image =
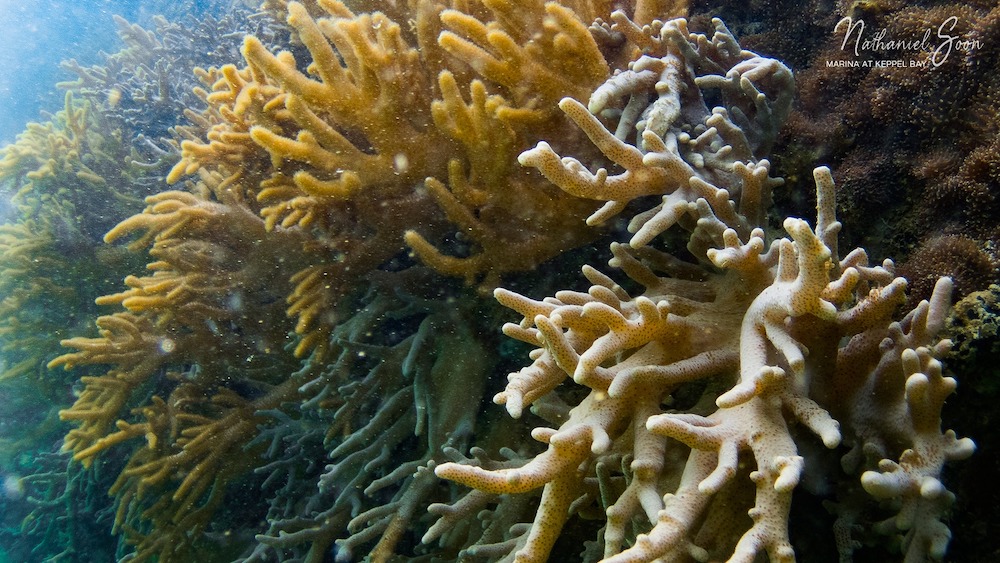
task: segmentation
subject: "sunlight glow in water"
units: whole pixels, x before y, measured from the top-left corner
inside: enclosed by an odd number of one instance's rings
[[[5,497],[9,499],[17,499],[22,497],[24,493],[23,485],[19,476],[11,475],[6,475],[3,479],[2,490]]]

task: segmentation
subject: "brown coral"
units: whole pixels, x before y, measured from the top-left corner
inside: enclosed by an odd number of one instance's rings
[[[586,26],[603,8],[584,3],[564,6],[534,2],[514,12],[508,6],[489,4],[485,20],[429,2],[417,4],[412,10],[416,28],[413,34],[379,11],[356,16],[342,3],[326,2],[312,9],[294,2],[287,5],[288,21],[313,58],[308,75],[299,71],[290,53],[271,54],[251,36],[246,43],[247,69],[225,68],[208,99],[224,119],[208,133],[208,142],[183,142],[183,157],[168,178],[172,182],[209,164],[243,175],[245,188],[269,226],[298,227],[318,233],[315,244],[343,260],[313,265],[295,275],[296,290],[289,298],[289,314],[298,317],[297,331],[305,336],[299,348],[300,355],[322,343],[336,317],[328,317],[352,276],[375,268],[403,249],[403,234],[422,259],[445,273],[495,286],[502,272],[529,269],[541,261],[585,240],[588,236],[565,218],[584,211],[583,205],[554,191],[536,176],[525,174],[513,163],[513,156],[539,134],[555,132],[565,125],[553,109],[555,100],[567,94],[584,94],[607,76],[608,68]],[[429,243],[449,231],[437,205],[475,249],[471,257],[451,257]],[[410,217],[421,217],[420,225],[411,224]]]
[[[960,299],[982,287],[987,287],[997,274],[996,259],[984,250],[976,241],[962,235],[943,235],[926,239],[899,268],[900,274],[908,280],[911,300],[925,299],[929,296],[934,284],[939,277],[947,276],[953,279],[955,283],[957,298]]]
[[[905,256],[908,251],[930,245],[929,237],[948,232],[972,239],[979,247],[992,247],[1000,240],[992,218],[997,212],[996,190],[997,134],[996,110],[999,90],[995,80],[998,42],[993,39],[1000,12],[993,4],[937,1],[911,7],[898,3],[856,3],[839,14],[864,22],[866,40],[884,29],[883,41],[920,39],[929,32],[926,50],[862,50],[859,57],[851,49],[843,50],[844,25],[835,32],[832,24],[812,57],[811,67],[799,72],[801,101],[785,137],[792,156],[779,161],[778,166],[792,178],[802,178],[816,156],[845,173],[840,200],[846,236],[880,255]],[[860,63],[902,60],[904,67],[865,67]],[[980,288],[997,279],[995,270],[987,267],[990,277],[980,279]],[[956,41],[946,42],[939,35],[955,37]],[[931,49],[942,47],[936,56]]]

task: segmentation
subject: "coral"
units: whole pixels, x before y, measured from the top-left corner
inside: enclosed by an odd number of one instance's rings
[[[24,560],[51,561],[102,558],[108,561],[114,557],[114,549],[103,540],[110,533],[113,514],[107,509],[105,497],[113,472],[95,472],[73,463],[65,453],[39,453],[21,468],[28,473],[18,481],[18,494],[8,494],[8,503],[4,512],[17,514],[21,512],[11,500],[17,496],[26,506],[18,531],[20,536],[32,539],[30,554],[9,550],[7,555]],[[11,536],[4,544],[9,548],[23,545]]]
[[[316,243],[341,260],[314,264],[295,275],[296,290],[289,298],[289,314],[298,318],[297,332],[304,335],[299,354],[323,344],[336,319],[328,317],[355,275],[379,267],[409,245],[421,259],[439,271],[493,287],[504,272],[527,270],[564,250],[588,241],[592,235],[574,219],[587,211],[587,204],[551,188],[541,177],[522,172],[513,157],[543,135],[568,130],[553,103],[565,95],[583,96],[609,74],[608,66],[585,24],[604,12],[587,2],[560,5],[531,2],[514,12],[511,6],[492,3],[480,18],[430,2],[417,2],[410,12],[415,28],[404,28],[381,12],[354,15],[343,3],[327,2],[312,10],[298,3],[287,4],[288,22],[313,59],[305,74],[290,51],[273,54],[252,36],[245,43],[246,68],[225,67],[208,100],[226,120],[210,129],[207,142],[182,142],[182,159],[167,178],[173,182],[206,166],[241,174],[269,227],[297,227],[317,233]],[[446,254],[436,242],[452,237],[455,255]],[[459,234],[449,237],[449,220],[460,228]]]
[[[13,495],[4,499],[4,512],[24,515],[20,535],[32,552],[20,559],[99,557],[116,549],[106,539],[115,515],[108,505],[107,492],[124,460],[115,458],[84,466],[61,457],[61,468],[48,463],[59,438],[69,430],[58,414],[81,394],[80,371],[46,370],[46,363],[65,351],[59,341],[97,334],[92,321],[101,312],[94,299],[113,292],[126,274],[141,267],[143,257],[125,248],[106,246],[102,236],[119,222],[143,209],[143,198],[155,192],[176,156],[160,137],[170,134],[196,135],[199,124],[181,128],[186,104],[198,104],[191,67],[211,56],[229,58],[224,41],[214,41],[249,13],[244,10],[220,21],[211,19],[185,29],[158,19],[158,36],[118,19],[125,50],[104,57],[103,64],[83,69],[72,60],[64,64],[79,80],[57,85],[66,90],[64,108],[40,123],[30,123],[26,130],[0,152],[0,191],[4,200],[0,242],[0,378],[11,421],[2,429],[0,467],[9,488],[20,477],[30,496],[22,500]],[[95,393],[101,398],[113,397],[103,408],[132,408],[132,398],[112,376],[99,381],[119,388]],[[129,316],[100,322],[109,331],[151,327]],[[109,412],[104,418],[91,416],[89,422],[106,433],[119,415]],[[123,388],[134,391],[147,382],[135,381]],[[235,54],[242,35],[228,40]]]
[[[177,142],[167,138],[172,131],[181,138],[199,135],[207,125],[204,121],[182,126],[185,116],[199,117],[194,110],[205,104],[199,98],[198,79],[191,69],[230,59],[238,52],[239,39],[226,35],[246,21],[249,11],[238,8],[219,20],[210,17],[186,28],[157,17],[155,33],[116,18],[120,36],[126,46],[121,51],[104,57],[103,64],[84,68],[71,59],[62,65],[79,78],[56,85],[67,91],[64,108],[44,123],[31,123],[15,142],[3,148],[0,164],[0,184],[13,209],[3,228],[0,265],[4,270],[2,286],[2,346],[9,360],[3,376],[9,378],[34,371],[41,380],[52,379],[42,366],[59,353],[59,340],[86,331],[86,324],[98,311],[91,305],[95,298],[112,290],[123,276],[139,264],[137,256],[104,246],[102,237],[118,222],[142,209],[142,198],[153,193],[178,155]],[[270,42],[280,35],[272,21],[258,18],[255,29]]]
[[[948,332],[950,340],[954,341],[954,355],[964,361],[985,365],[984,360],[993,356],[998,352],[990,347],[1000,333],[1000,318],[997,313],[998,294],[1000,294],[1000,286],[994,284],[986,290],[974,292],[956,304],[954,314],[949,320]],[[983,384],[992,385],[996,383],[988,380]]]
[[[43,366],[60,351],[59,341],[73,333],[87,330],[88,317],[95,313],[93,298],[113,288],[118,278],[138,261],[118,251],[100,248],[102,234],[119,220],[140,209],[145,189],[129,183],[134,171],[120,162],[128,150],[115,131],[107,129],[105,116],[99,110],[67,93],[64,108],[45,123],[31,123],[14,143],[3,148],[0,163],[0,193],[9,209],[0,228],[0,348],[5,355],[1,379],[28,377],[37,381],[45,396],[60,403],[66,400],[65,381],[47,372]]]
[[[313,425],[328,425],[321,445],[330,467],[319,474],[291,475],[287,487],[300,493],[313,478],[312,502],[284,504],[284,492],[271,498],[272,520],[245,557],[319,557],[336,538],[344,555],[370,548],[376,561],[390,558],[437,484],[426,468],[415,478],[409,472],[445,461],[445,447],[464,449],[491,357],[470,331],[440,334],[442,325],[468,324],[469,311],[448,304],[468,290],[444,285],[443,293],[421,297],[418,286],[442,283],[416,280],[416,256],[436,271],[492,288],[505,273],[528,269],[595,236],[579,220],[594,207],[517,166],[515,155],[544,135],[584,139],[554,105],[564,95],[586,96],[611,73],[605,52],[619,55],[637,47],[587,28],[599,15],[609,19],[609,2],[582,2],[442,6],[437,2],[385,3],[386,11],[414,26],[402,26],[380,12],[354,14],[344,3],[326,2],[268,6],[286,16],[296,48],[275,53],[252,35],[244,41],[245,68],[229,65],[197,72],[212,90],[196,94],[208,107],[191,119],[205,131],[203,139],[175,128],[182,156],[166,177],[180,188],[146,197],[146,209],[111,228],[103,239],[152,256],[147,274],[125,277],[126,288],[96,301],[119,309],[98,319],[99,335],[64,340],[72,350],[49,363],[85,374],[78,399],[59,416],[73,425],[63,444],[85,467],[110,454],[128,459],[112,490],[116,509],[115,528],[137,560],[189,558],[221,534],[226,518],[218,509],[232,491],[280,481],[265,469],[283,467],[266,438],[284,440],[283,423],[302,420],[301,437],[315,436]],[[137,51],[159,53],[166,46],[144,31],[122,26]],[[371,336],[398,321],[409,338],[387,342]],[[394,459],[363,441],[374,437],[399,447]],[[365,283],[388,295],[411,295],[410,303],[364,294]],[[86,86],[102,83],[100,73],[78,70]],[[127,81],[129,98],[156,100]],[[468,394],[458,409],[445,406],[455,394]],[[246,546],[233,537],[225,545],[238,553]],[[263,506],[263,499],[244,513],[248,520]]]
[[[164,134],[184,116],[178,108],[169,109],[170,118],[138,111],[151,100],[136,100],[136,93],[149,83],[150,67],[157,66],[161,86],[171,74],[154,61],[185,50],[197,59],[195,44],[166,50],[152,34],[119,21],[128,48],[106,58],[105,65],[84,69],[69,63],[80,75],[80,81],[60,85],[67,90],[65,108],[45,123],[31,124],[15,143],[4,148],[0,176],[12,207],[8,223],[0,227],[0,266],[3,270],[0,339],[5,357],[4,376],[11,391],[40,393],[45,399],[37,410],[49,416],[35,428],[19,433],[13,446],[24,452],[48,449],[59,432],[67,432],[58,422],[57,411],[73,403],[71,384],[81,373],[46,370],[46,364],[64,350],[59,343],[73,335],[86,335],[98,310],[94,298],[111,293],[126,273],[141,266],[141,256],[126,249],[105,246],[102,236],[117,223],[142,209],[143,199],[168,171],[147,158],[151,146],[149,136]],[[78,538],[37,534],[42,526],[59,526],[56,522],[41,522],[42,512],[24,532],[26,538],[40,537],[39,550],[80,550]],[[140,380],[123,386],[112,377],[101,380],[116,387],[117,392],[106,389],[96,393],[100,399],[115,397],[103,408],[119,409],[128,404],[129,393],[145,383]],[[138,319],[129,316],[100,322],[110,331],[141,328],[150,334],[153,330]],[[106,433],[119,414],[109,411],[105,418],[91,416],[86,420]],[[27,483],[45,479],[43,472],[25,476]],[[176,28],[163,27],[168,39],[177,37]],[[4,471],[15,471],[11,463],[3,463]],[[160,151],[153,151],[158,159],[168,158]],[[124,95],[113,101],[111,91]],[[59,473],[47,472],[50,481]]]
[[[957,298],[970,296],[998,281],[996,270],[985,265],[984,258],[994,261],[997,244],[997,119],[998,12],[996,2],[936,0],[905,2],[893,1],[839,2],[834,10],[829,2],[695,2],[691,13],[706,11],[725,20],[747,48],[779,58],[795,69],[798,87],[795,107],[771,158],[775,173],[785,177],[790,189],[775,192],[776,205],[792,215],[808,216],[812,204],[809,171],[819,162],[833,168],[838,178],[838,213],[843,223],[842,242],[865,247],[872,256],[892,256],[900,266],[900,275],[923,275],[923,281],[910,287],[910,305],[929,295],[934,282],[931,272],[955,277]],[[975,373],[989,365],[963,355],[950,359],[947,366],[963,376],[961,389],[946,403],[946,418],[960,434],[975,436],[983,451],[952,474],[960,504],[952,511],[951,526],[956,538],[949,558],[958,561],[988,560],[996,556],[987,530],[997,527],[996,498],[980,494],[976,484],[992,479],[996,448],[987,444],[995,424],[988,415],[991,394],[980,392]],[[833,30],[839,19],[847,15],[863,19],[872,35],[885,28],[887,39],[920,38],[930,28],[932,48],[937,46],[938,24],[956,15],[955,32],[961,40],[980,41],[973,49],[953,51],[944,65],[934,68],[858,68],[829,66],[840,61],[889,60],[916,60],[927,55],[897,51],[868,52],[857,58],[852,50],[841,51],[843,34]],[[976,272],[957,260],[942,261],[921,251],[956,237],[972,242],[961,246],[983,269]],[[985,331],[981,343],[987,350],[993,337]],[[799,17],[783,17],[791,10]]]
[[[209,14],[199,18],[189,15],[181,21],[172,22],[161,16],[154,17],[152,31],[115,16],[119,36],[126,47],[106,57],[102,64],[83,68],[74,58],[61,63],[63,69],[76,75],[75,80],[58,83],[57,87],[68,90],[100,107],[111,128],[120,128],[131,148],[129,164],[145,171],[136,183],[155,185],[161,181],[179,157],[179,140],[202,138],[215,116],[201,115],[206,107],[204,86],[216,80],[207,69],[220,67],[238,57],[242,38],[247,33],[253,34],[269,45],[288,43],[288,29],[274,18],[254,16],[248,8],[234,4],[219,19]]]
[[[952,481],[961,485],[956,492],[958,499],[952,510],[953,547],[949,551],[949,560],[988,560],[997,555],[998,550],[990,535],[996,517],[997,495],[991,491],[975,494],[977,483],[989,482],[1000,476],[1000,469],[995,462],[1000,446],[997,433],[990,430],[997,428],[997,412],[992,406],[1000,396],[1000,380],[997,376],[996,366],[1000,358],[1000,286],[993,284],[988,289],[971,293],[956,304],[944,332],[954,343],[954,358],[962,367],[962,391],[957,400],[945,404],[945,414],[950,423],[963,432],[976,432],[977,451],[974,462],[955,467]]]
[[[931,239],[942,236],[966,238],[981,249],[995,247],[999,237],[995,226],[998,150],[996,117],[1000,91],[993,77],[997,71],[997,33],[1000,10],[991,2],[951,2],[944,0],[916,4],[899,2],[857,2],[844,6],[837,16],[849,16],[865,24],[870,34],[883,30],[888,40],[920,39],[930,29],[933,48],[939,45],[938,33],[946,33],[975,47],[954,50],[937,66],[931,62],[932,48],[914,52],[888,51],[864,51],[858,56],[851,50],[841,50],[844,36],[831,21],[798,74],[800,101],[791,118],[777,167],[796,182],[807,182],[808,169],[817,158],[840,172],[838,204],[845,222],[844,235],[854,244],[862,244],[872,252],[903,257],[917,271],[927,271],[943,265],[932,257],[926,265],[920,249],[936,244]],[[902,60],[906,67],[830,67],[830,62],[859,63],[884,60]],[[996,271],[973,287],[960,284],[959,298],[997,281]],[[957,262],[951,270],[940,273],[968,280]],[[766,40],[755,42],[756,47],[775,49]],[[792,46],[775,54],[792,53]],[[923,298],[931,284],[924,283]]]
[[[362,311],[336,328],[337,356],[319,376],[304,385],[311,398],[303,403],[303,417],[270,439],[270,458],[278,458],[257,470],[286,485],[272,501],[267,532],[257,537],[259,543],[246,561],[270,561],[269,554],[276,553],[279,560],[319,560],[336,540],[338,560],[349,560],[374,538],[379,541],[367,552],[370,560],[383,561],[394,555],[396,543],[407,534],[407,526],[422,513],[428,497],[435,492],[437,481],[426,468],[445,461],[444,448],[465,448],[474,426],[479,403],[468,399],[480,396],[484,381],[467,375],[488,373],[495,358],[469,332],[473,323],[466,313],[438,301],[381,291],[385,284],[400,284],[399,274],[377,280]],[[309,481],[295,475],[296,457],[288,459],[281,442],[301,444],[318,432],[330,463]],[[308,499],[304,510],[293,502],[299,494]],[[295,489],[296,481],[312,483],[305,491]],[[455,331],[446,334],[444,327],[457,326]]]
[[[85,230],[89,257],[149,256],[149,265],[98,297],[96,332],[70,325],[37,333],[69,349],[31,359],[27,375],[49,359],[57,412],[38,432],[66,431],[61,444],[72,460],[47,456],[24,482],[33,493],[23,534],[47,543],[37,552],[75,554],[87,549],[82,527],[59,536],[53,507],[77,503],[113,530],[102,549],[128,561],[556,560],[582,545],[583,560],[788,560],[802,549],[789,525],[799,494],[826,500],[842,559],[873,545],[900,545],[910,559],[941,556],[949,539],[944,521],[953,499],[940,477],[944,463],[970,455],[973,443],[941,429],[941,407],[956,385],[939,363],[950,344],[935,337],[947,313],[952,283],[945,278],[905,315],[906,285],[889,260],[873,266],[860,248],[841,255],[832,173],[815,169],[818,220],[772,223],[771,195],[781,184],[768,160],[792,107],[796,81],[784,63],[745,50],[717,19],[708,36],[688,30],[686,1],[421,0],[364,2],[267,0],[259,12],[182,25],[156,19],[155,33],[119,21],[127,48],[98,67],[68,66],[77,76],[63,116],[24,135],[50,144],[17,144],[0,168],[16,179],[18,220],[0,230],[7,312],[16,310],[0,343],[37,348],[25,324],[39,316],[16,291],[41,274],[58,282],[33,292],[60,296],[59,229]],[[957,191],[990,184],[993,172],[991,150],[939,149],[916,165],[923,175],[958,177]],[[627,229],[630,239],[610,246],[621,280],[584,266],[587,289],[531,299],[559,286],[560,271]],[[527,345],[533,363],[510,376],[505,389],[494,377]],[[501,344],[492,332],[504,306],[525,317],[502,330],[517,343]],[[857,160],[847,170],[891,170],[890,159]],[[510,417],[480,405],[493,392]],[[228,27],[250,31],[237,52]],[[96,189],[115,205],[113,213],[91,201]],[[83,320],[97,314],[74,304],[65,308]]]
[[[434,469],[438,475],[476,489],[453,507],[432,508],[442,519],[424,539],[434,541],[444,528],[482,506],[482,500],[543,489],[532,525],[495,547],[508,561],[545,561],[570,518],[601,510],[608,518],[598,537],[605,561],[704,560],[752,561],[763,553],[772,561],[795,560],[787,527],[794,489],[809,486],[809,472],[821,472],[838,494],[836,528],[851,530],[860,485],[876,500],[895,500],[897,512],[874,528],[878,533],[903,535],[901,547],[908,562],[942,558],[951,533],[941,521],[955,497],[938,480],[944,463],[972,455],[974,444],[940,428],[941,406],[956,386],[938,361],[951,344],[936,337],[949,311],[952,281],[942,277],[931,296],[897,321],[894,312],[905,299],[906,280],[894,276],[892,261],[872,266],[862,248],[839,254],[833,178],[828,168],[816,168],[817,214],[815,229],[801,219],[784,219],[785,236],[765,240],[767,193],[778,183],[753,148],[768,145],[788,109],[793,83],[787,67],[743,50],[718,19],[712,37],[688,32],[685,20],[673,20],[650,38],[656,55],[644,55],[590,96],[589,109],[597,114],[611,103],[625,109],[603,122],[575,100],[565,98],[559,105],[622,172],[589,169],[576,158],[559,158],[545,142],[521,155],[520,162],[537,168],[564,191],[609,202],[595,219],[625,210],[628,199],[662,193],[662,203],[632,217],[630,244],[613,244],[611,265],[627,275],[632,292],[594,268],[584,267],[588,292],[563,291],[541,301],[498,288],[497,301],[523,315],[522,322],[505,324],[504,333],[534,346],[531,365],[510,375],[506,389],[493,399],[515,417],[547,396],[567,393],[568,378],[585,392],[579,401],[565,400],[560,424],[535,428],[530,435],[548,448],[525,462],[492,467],[478,462],[448,463]],[[651,247],[654,238],[676,226],[688,231],[688,262]],[[818,443],[831,450],[843,446],[842,469],[823,468]],[[701,92],[719,88],[726,106],[708,111]],[[850,557],[854,546],[849,534],[837,542],[843,558]],[[671,403],[694,394],[687,407]],[[616,26],[630,25],[619,15]]]
[[[144,438],[145,446],[135,449],[112,492],[119,497],[116,529],[129,527],[139,560],[158,554],[160,558],[185,557],[212,514],[232,473],[250,468],[225,461],[236,455],[257,433],[256,411],[276,408],[284,401],[295,399],[307,373],[290,376],[302,368],[281,350],[290,325],[281,322],[281,296],[291,289],[272,264],[301,262],[289,249],[299,246],[297,233],[282,230],[264,238],[264,222],[237,203],[226,181],[204,174],[205,187],[216,190],[209,199],[184,192],[165,192],[149,198],[149,212],[129,218],[107,234],[108,241],[133,233],[141,234],[133,244],[140,248],[152,243],[150,253],[155,259],[150,276],[126,278],[128,290],[99,299],[99,304],[122,304],[128,310],[99,318],[100,335],[96,338],[72,338],[63,342],[79,351],[58,357],[50,365],[71,368],[78,365],[109,364],[115,367],[105,374],[83,377],[85,387],[73,406],[60,412],[61,418],[79,425],[68,432],[64,446],[87,466],[98,453],[125,441]],[[148,404],[135,408],[129,420],[119,419],[136,400],[141,400],[154,393]],[[138,521],[152,521],[156,534],[138,534],[150,528]],[[244,261],[251,252],[258,260]],[[216,493],[203,499],[206,489]]]
[[[128,145],[122,141],[120,132],[108,124],[107,117],[100,109],[85,101],[80,103],[70,91],[66,93],[64,108],[45,123],[31,123],[14,144],[4,147],[0,170],[0,176],[21,217],[28,219],[44,216],[51,223],[61,214],[64,224],[60,229],[78,229],[80,238],[95,239],[117,222],[117,217],[102,217],[95,199],[124,207],[126,214],[141,206],[142,199],[149,191],[130,182],[136,169],[122,164],[127,163]],[[77,233],[59,233],[69,243]]]
[[[898,273],[909,281],[910,300],[919,300],[930,296],[935,282],[939,277],[946,276],[952,277],[958,294],[964,296],[971,294],[983,287],[988,287],[990,283],[997,275],[996,259],[987,250],[982,248],[972,239],[958,235],[943,235],[925,240],[920,247],[913,252],[911,259],[901,264]]]

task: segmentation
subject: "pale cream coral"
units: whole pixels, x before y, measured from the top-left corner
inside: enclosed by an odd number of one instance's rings
[[[498,289],[496,299],[525,317],[503,327],[507,335],[536,346],[530,366],[510,375],[507,387],[493,399],[515,417],[560,393],[560,386],[569,376],[588,393],[554,427],[537,427],[531,435],[549,447],[519,467],[507,468],[451,463],[436,466],[436,474],[490,494],[518,494],[541,487],[543,496],[530,531],[508,546],[507,561],[542,561],[573,512],[594,502],[587,484],[597,480],[608,522],[602,535],[605,561],[718,560],[752,562],[765,553],[770,561],[795,561],[788,525],[793,491],[801,485],[809,448],[802,428],[814,434],[827,449],[848,445],[843,474],[833,480],[850,492],[860,483],[876,498],[903,498],[903,509],[893,521],[906,533],[907,560],[941,555],[948,540],[941,520],[950,496],[937,478],[945,461],[969,456],[974,445],[940,430],[940,405],[955,383],[941,376],[940,356],[948,345],[935,340],[950,295],[950,283],[944,279],[929,304],[923,303],[897,323],[893,315],[905,298],[905,280],[894,276],[891,260],[873,267],[861,248],[839,257],[834,182],[829,168],[816,168],[817,218],[815,230],[804,220],[788,218],[782,224],[788,235],[766,244],[766,212],[771,190],[780,184],[763,158],[790,106],[792,75],[781,63],[742,50],[720,21],[712,38],[688,32],[683,19],[642,29],[659,37],[633,41],[657,53],[638,60],[628,72],[614,76],[590,99],[590,110],[620,109],[616,126],[569,98],[559,105],[621,172],[616,174],[558,155],[544,142],[520,157],[570,194],[608,202],[589,221],[601,222],[625,210],[627,202],[661,194],[663,204],[637,214],[631,221],[632,245],[614,244],[612,263],[643,288],[635,297],[607,276],[587,267],[583,272],[592,285],[588,293],[563,291],[541,301]],[[688,250],[697,262],[685,262],[646,246],[659,234],[677,226],[689,232]],[[671,410],[669,402],[689,391],[691,381],[704,383],[690,412]],[[699,90],[721,89],[728,106],[707,111]],[[639,29],[617,13],[607,31]],[[860,450],[900,459],[860,463]],[[630,524],[643,523],[645,532],[630,537]]]

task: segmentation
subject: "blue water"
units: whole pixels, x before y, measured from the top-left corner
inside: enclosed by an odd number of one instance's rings
[[[189,0],[185,1],[147,0],[0,0],[0,108],[0,146],[11,142],[28,121],[39,120],[41,110],[54,111],[61,108],[63,93],[53,88],[55,82],[75,78],[58,67],[61,61],[73,58],[85,66],[101,62],[100,51],[114,52],[122,47],[111,15],[116,14],[147,27],[153,15],[162,14],[175,16],[190,13],[214,12],[229,4],[228,0]]]

